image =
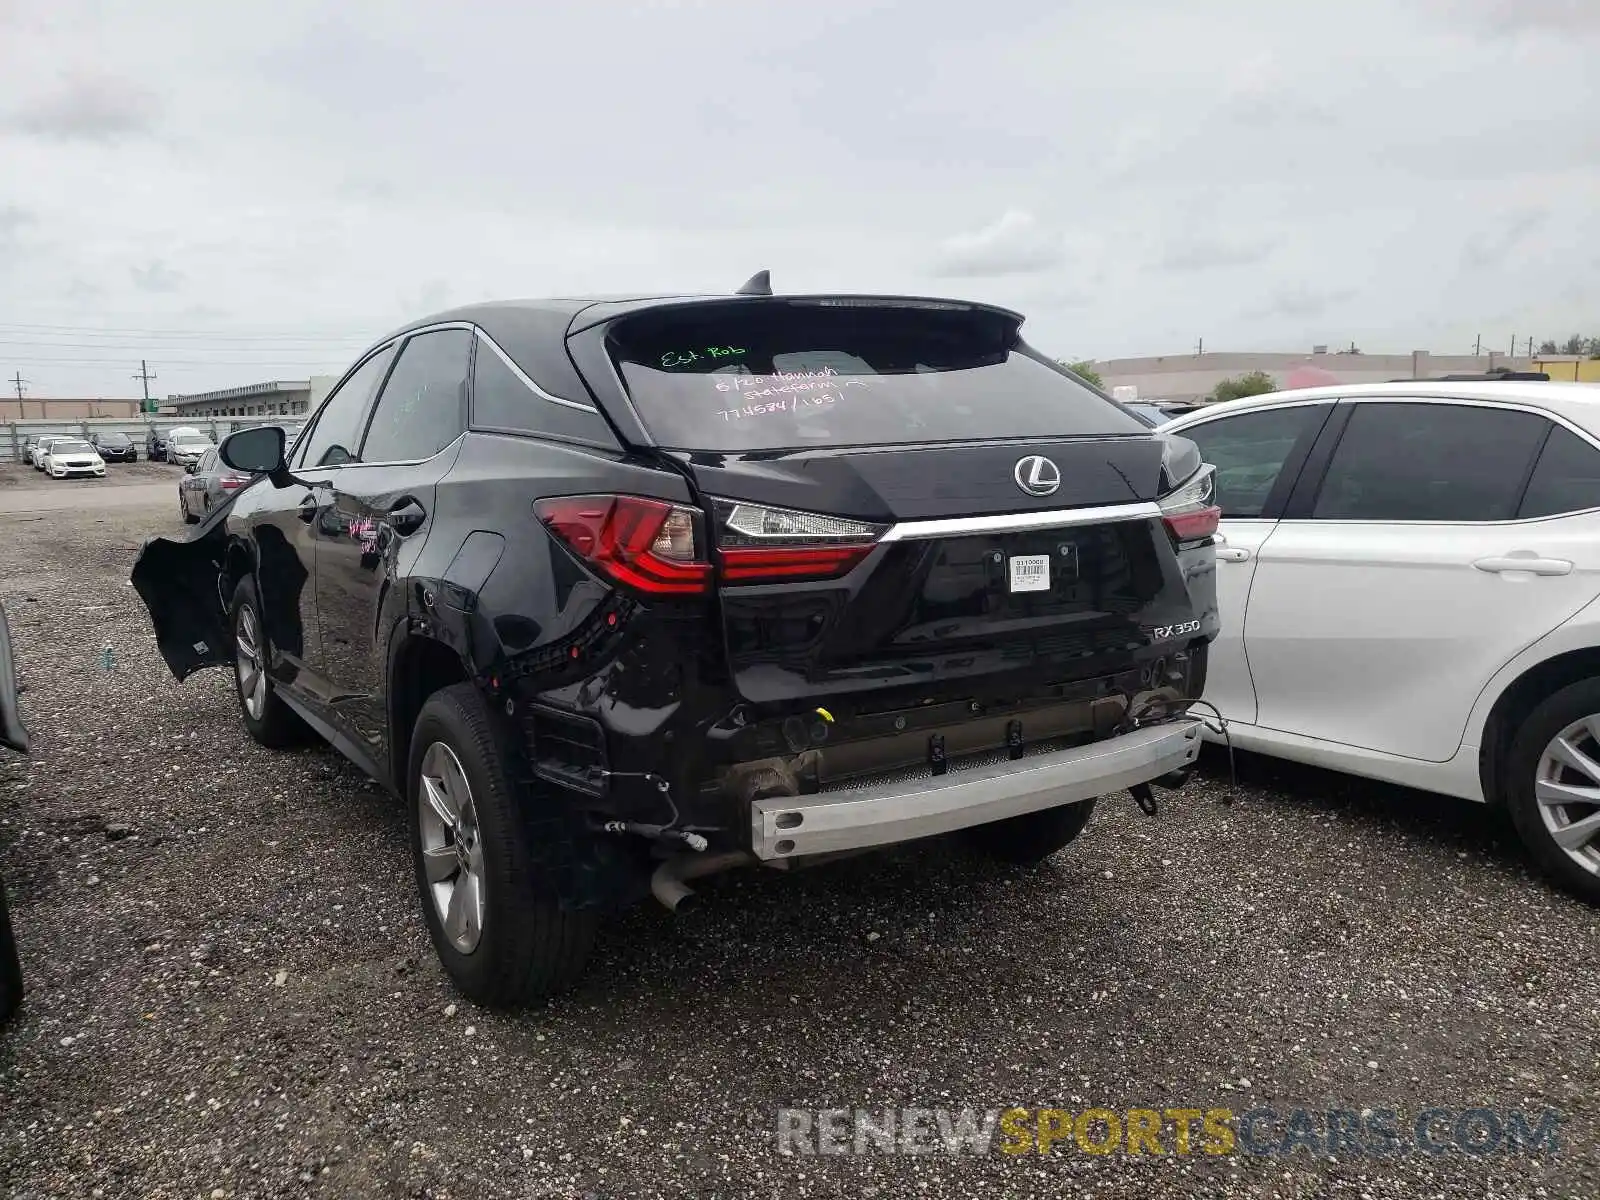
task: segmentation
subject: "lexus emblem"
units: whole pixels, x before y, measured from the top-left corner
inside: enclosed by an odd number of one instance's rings
[[[1014,469],[1014,479],[1018,487],[1027,494],[1040,497],[1050,496],[1060,488],[1061,476],[1058,466],[1050,459],[1039,455],[1031,455],[1018,460]]]

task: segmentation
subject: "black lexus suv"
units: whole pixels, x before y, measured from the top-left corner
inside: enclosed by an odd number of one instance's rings
[[[785,869],[951,831],[1008,860],[1036,862],[1076,836],[1100,794],[1180,782],[1199,751],[1199,722],[1186,711],[1203,689],[1207,644],[1217,633],[1210,471],[1191,442],[1153,430],[1022,341],[1019,314],[978,303],[881,296],[774,296],[758,279],[734,295],[522,301],[465,307],[409,325],[372,348],[345,374],[286,458],[278,428],[240,430],[221,445],[224,463],[258,475],[184,540],[148,541],[132,574],[168,665],[180,679],[207,665],[233,665],[244,726],[259,743],[279,747],[313,730],[406,803],[425,921],[444,966],[466,994],[490,1005],[525,1002],[566,986],[581,969],[602,914],[650,895],[675,908],[693,878],[747,863]]]

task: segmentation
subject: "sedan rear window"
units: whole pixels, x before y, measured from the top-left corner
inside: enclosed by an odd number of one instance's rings
[[[1150,428],[1021,342],[1014,318],[994,311],[963,306],[845,300],[704,303],[688,308],[647,311],[617,323],[609,344],[633,404],[657,443],[671,448],[733,451],[1020,437],[1148,435]]]

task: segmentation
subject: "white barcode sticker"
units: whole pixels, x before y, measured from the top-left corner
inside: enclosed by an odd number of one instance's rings
[[[1021,592],[1047,591],[1050,587],[1050,557],[1046,555],[1013,556],[1009,560],[1009,590],[1014,593]]]

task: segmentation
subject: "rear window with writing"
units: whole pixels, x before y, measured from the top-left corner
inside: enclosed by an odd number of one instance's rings
[[[646,312],[620,322],[610,337],[611,352],[637,411],[659,444],[674,448],[736,451],[1079,434],[1148,434],[1147,427],[1019,342],[1013,320],[987,310],[790,304],[780,301],[715,303]]]

